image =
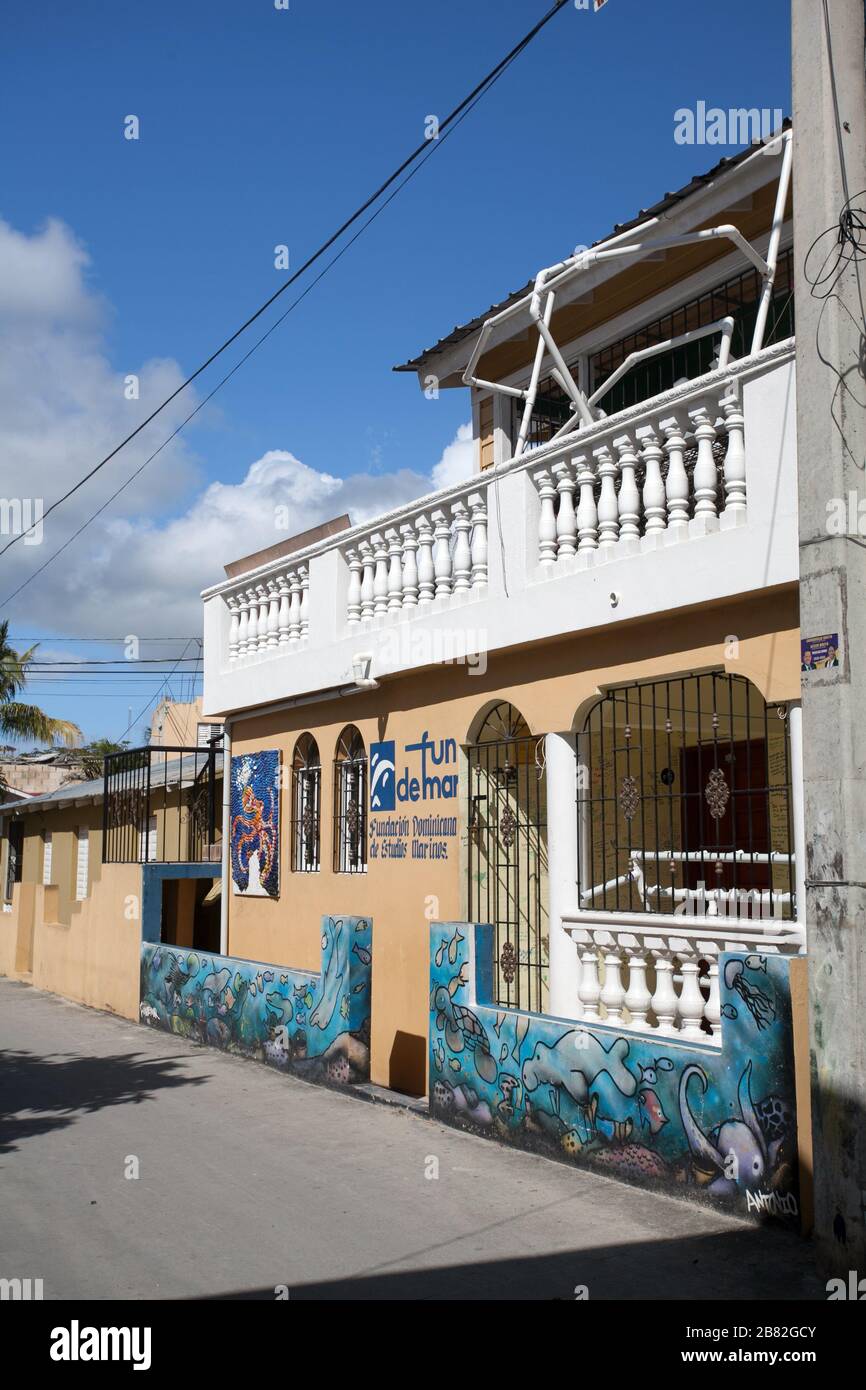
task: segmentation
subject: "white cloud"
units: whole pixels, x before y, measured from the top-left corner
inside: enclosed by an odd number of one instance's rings
[[[432,471],[433,484],[435,488],[442,488],[465,481],[471,477],[474,470],[475,448],[472,438],[472,428],[469,422],[460,426],[454,439],[445,449],[440,460],[434,467]]]
[[[183,436],[167,447],[89,529],[16,599],[8,610],[14,629],[32,631],[37,624],[66,635],[127,632],[147,635],[159,629],[185,634],[201,631],[200,589],[220,580],[223,565],[347,511],[356,523],[472,475],[471,427],[463,424],[429,474],[404,469],[393,472],[360,472],[343,479],[315,470],[286,449],[271,449],[250,465],[241,482],[201,485],[198,461]],[[61,222],[51,221],[30,237],[0,221],[0,458],[5,462],[0,494],[44,497],[46,506],[81,476],[184,378],[180,366],[170,359],[116,368],[108,359],[102,330],[109,311],[88,284],[88,253]],[[40,565],[132,473],[194,407],[197,398],[189,391],[45,523],[42,546],[19,545],[0,561],[0,601]],[[140,378],[140,399],[125,400],[124,380],[132,372]]]

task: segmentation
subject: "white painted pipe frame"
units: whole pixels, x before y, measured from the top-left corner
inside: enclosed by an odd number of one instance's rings
[[[494,327],[524,311],[528,311],[561,376],[557,378],[572,400],[584,425],[593,425],[595,420],[585,396],[574,382],[545,320],[552,292],[598,263],[628,255],[639,255],[720,238],[730,240],[762,275],[763,283],[751,353],[761,347],[773,288],[784,210],[790,178],[793,145],[791,132],[787,131],[777,138],[782,144],[782,163],[767,259],[763,258],[733,224],[722,224],[716,227],[637,242],[615,245],[620,239],[643,233],[659,221],[654,219],[602,244],[594,250],[583,251],[538,273],[532,292],[485,320],[463,376],[464,384],[513,395],[515,389],[476,378],[475,369]],[[528,424],[537,394],[537,371],[533,368],[536,385],[527,389],[524,419]],[[513,457],[521,457],[524,440],[519,440]],[[765,155],[773,151],[777,141],[771,141],[761,153]],[[541,308],[542,294],[548,295],[545,312]]]

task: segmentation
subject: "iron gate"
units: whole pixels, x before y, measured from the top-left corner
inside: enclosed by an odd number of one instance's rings
[[[469,746],[468,915],[470,921],[492,923],[495,933],[495,1003],[542,1013],[547,1007],[548,961],[546,802],[543,737],[534,737],[517,709],[503,702],[489,712],[474,744]]]

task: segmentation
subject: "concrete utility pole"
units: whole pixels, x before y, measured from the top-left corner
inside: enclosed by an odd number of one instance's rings
[[[825,639],[811,647],[813,661],[838,643],[838,664],[802,672],[802,712],[807,852],[806,885],[814,1167],[814,1224],[820,1259],[829,1270],[866,1272],[866,475],[866,312],[866,233],[853,233],[863,251],[835,242],[848,197],[866,220],[866,91],[863,0],[792,0],[796,353],[800,551],[800,637]],[[823,265],[825,283],[812,286]],[[846,260],[834,269],[840,248]],[[809,247],[830,228],[809,256]]]

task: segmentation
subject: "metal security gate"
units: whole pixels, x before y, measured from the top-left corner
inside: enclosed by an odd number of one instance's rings
[[[546,798],[543,737],[534,737],[515,707],[501,702],[487,715],[476,742],[469,746],[468,916],[471,921],[493,924],[495,935],[495,1003],[540,1012],[547,1008],[548,956]]]
[[[678,913],[688,916],[719,913],[791,919],[796,914],[791,758],[786,705],[769,705],[747,678],[719,671],[625,686],[610,690],[589,714],[580,742],[579,837],[578,850],[580,902],[584,910]]]

